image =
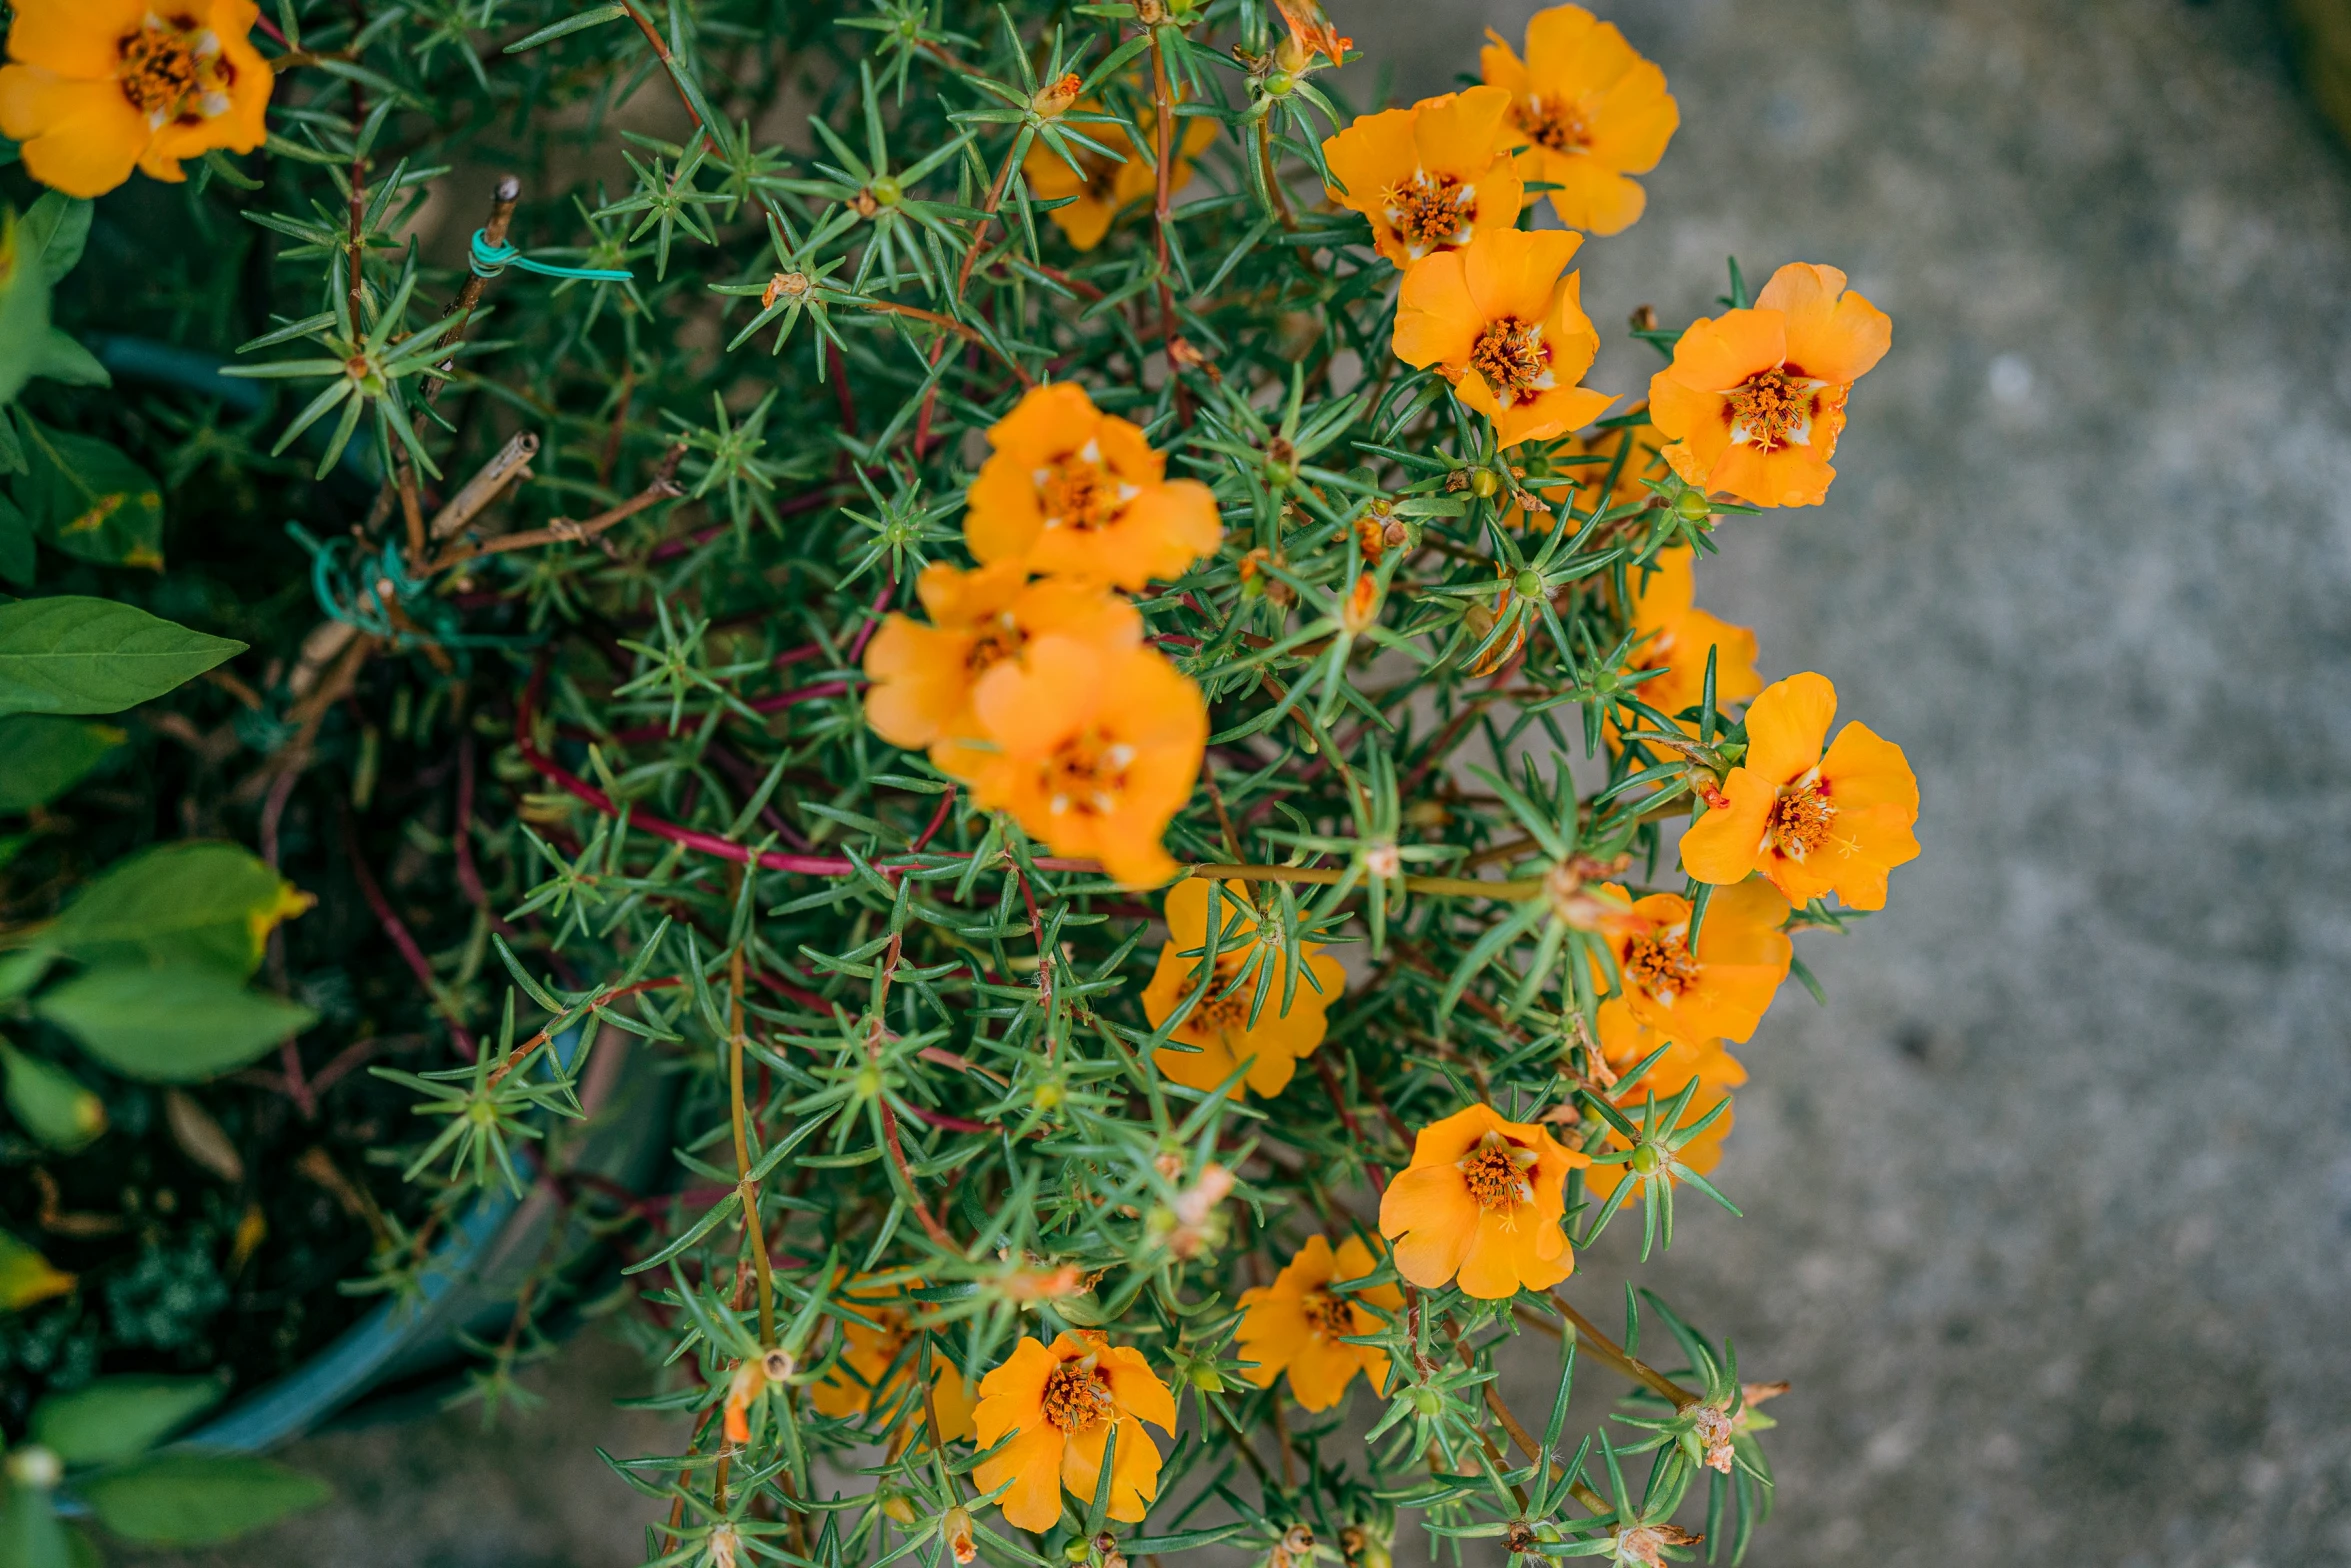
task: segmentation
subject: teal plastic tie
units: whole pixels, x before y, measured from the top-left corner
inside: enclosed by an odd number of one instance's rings
[[[626,269],[576,268],[538,261],[525,256],[511,245],[493,245],[486,240],[486,230],[477,230],[471,240],[470,267],[476,275],[486,279],[495,278],[510,266],[548,277],[599,282],[627,282],[633,275]]]

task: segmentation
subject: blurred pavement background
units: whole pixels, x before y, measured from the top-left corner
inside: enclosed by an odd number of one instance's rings
[[[2289,1568],[2351,1562],[2351,1082],[2344,974],[2351,938],[2351,166],[2291,87],[2280,30],[2256,0],[1606,0],[1597,7],[1665,68],[1684,118],[1638,227],[1584,250],[1584,300],[1607,334],[1643,301],[1675,320],[1710,311],[1732,253],[1757,281],[1791,258],[1834,263],[1896,320],[1894,353],[1860,387],[1827,506],[1732,523],[1698,583],[1702,605],[1759,629],[1767,677],[1819,668],[1868,723],[1906,746],[1923,780],[1925,857],[1896,875],[1890,912],[1807,952],[1832,994],[1824,1013],[1791,986],[1746,1057],[1754,1071],[1721,1177],[1748,1219],[1688,1204],[1672,1255],[1636,1273],[1712,1332],[1734,1335],[1749,1376],[1796,1382],[1774,1407],[1780,1508],[1748,1559],[1757,1568],[1955,1568],[2029,1561],[2139,1568]],[[339,1507],[202,1561],[466,1567],[636,1563],[644,1510],[586,1449],[652,1437],[603,1401],[641,1386],[627,1356],[589,1335],[533,1377],[556,1404],[494,1439],[462,1415],[318,1438],[290,1455],[338,1481]],[[1333,9],[1410,99],[1473,67],[1480,24],[1519,39],[1528,0],[1347,0]],[[1655,357],[1617,341],[1591,381],[1637,393]]]

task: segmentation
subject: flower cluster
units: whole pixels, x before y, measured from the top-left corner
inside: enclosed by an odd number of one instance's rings
[[[971,484],[963,536],[979,567],[929,566],[917,582],[930,625],[893,613],[866,649],[870,723],[892,745],[927,748],[940,771],[970,786],[977,805],[1004,810],[1060,855],[1096,858],[1114,878],[1136,886],[1165,882],[1176,868],[1160,841],[1168,821],[1190,796],[1206,736],[1206,708],[1197,687],[1142,638],[1142,619],[1118,591],[1177,576],[1217,547],[1222,535],[1215,496],[1197,480],[1165,477],[1165,460],[1135,424],[1098,410],[1082,386],[1061,382],[1037,387],[987,432],[993,451]]]
[[[1586,387],[1602,341],[1576,261],[1639,219],[1681,107],[1615,25],[1563,4],[1482,50],[1482,82],[1350,119],[1323,84],[1353,50],[1316,1],[1105,5],[699,0],[691,15],[530,0],[489,12],[220,0],[185,12],[36,2],[14,11],[0,110],[29,178],[84,193],[203,160],[183,199],[274,252],[210,265],[177,317],[234,309],[250,375],[299,387],[267,462],[204,409],[39,401],[0,417],[31,453],[0,511],[98,572],[148,569],[130,505],[58,512],[55,468],[102,444],[40,420],[194,432],[154,465],[226,465],[272,518],[234,548],[287,573],[304,621],[139,736],[247,773],[190,808],[282,853],[332,840],[414,984],[396,1026],[419,1056],[385,1075],[432,1117],[400,1163],[438,1188],[374,1264],[376,1289],[408,1290],[473,1185],[543,1177],[643,1287],[615,1308],[676,1381],[652,1401],[692,1422],[672,1451],[619,1465],[658,1505],[662,1562],[1126,1564],[1220,1545],[1274,1568],[1385,1568],[1405,1519],[1523,1556],[1658,1563],[1719,1522],[1733,1553],[1770,1501],[1756,1399],[1727,1346],[1643,1293],[1630,1310],[1681,1358],[1659,1367],[1578,1311],[1598,1240],[1636,1205],[1646,1243],[1675,1244],[1675,1203],[1713,1197],[1735,1105],[1804,944],[1889,903],[1891,872],[1918,856],[1919,786],[1900,747],[1838,714],[1826,676],[1782,673],[1712,591],[1716,538],[1827,497],[1855,386],[1890,348],[1890,323],[1832,267],[1794,262],[1682,330],[1630,312],[1648,387]],[[479,229],[453,176],[507,154],[496,126],[604,137],[610,93],[653,80],[693,123],[676,144],[633,130],[618,193],[497,185]],[[591,1062],[666,1086],[665,1189],[556,1177]],[[1494,1360],[1522,1326],[1562,1344],[1547,1440]],[[375,881],[357,828],[381,777],[399,791],[371,832],[399,870]],[[499,1377],[564,1274],[551,1260],[516,1310]],[[0,996],[51,1055],[73,1012]],[[236,562],[156,603],[237,603]],[[1629,1381],[1598,1414],[1573,1377]],[[281,991],[338,994],[295,969]]]

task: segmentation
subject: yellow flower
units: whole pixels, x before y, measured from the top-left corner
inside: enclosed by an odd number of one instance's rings
[[[968,781],[983,767],[989,751],[971,701],[978,682],[1000,663],[1021,661],[1034,638],[1057,635],[1103,651],[1133,648],[1142,642],[1141,620],[1131,603],[1093,585],[1057,579],[1031,581],[1020,562],[1006,562],[972,571],[934,562],[919,576],[916,590],[931,618],[927,626],[900,614],[889,615],[867,649],[863,668],[873,684],[866,697],[867,722],[889,743],[908,749],[928,747],[935,767]]]
[[[987,1450],[1009,1435],[1010,1441],[973,1469],[973,1482],[988,1493],[1010,1484],[999,1503],[1007,1522],[1037,1533],[1051,1529],[1061,1518],[1063,1486],[1087,1505],[1096,1496],[1107,1444],[1116,1440],[1108,1515],[1118,1522],[1140,1522],[1157,1491],[1161,1456],[1141,1424],[1148,1421],[1172,1436],[1177,1412],[1172,1395],[1137,1349],[1110,1346],[1101,1334],[1063,1332],[1051,1347],[1025,1335],[1007,1360],[983,1378],[974,1417],[977,1444]]]
[[[1633,585],[1632,628],[1639,640],[1632,660],[1633,668],[1663,668],[1633,689],[1638,699],[1670,717],[1701,701],[1709,653],[1713,653],[1716,667],[1716,703],[1726,711],[1756,695],[1763,687],[1754,665],[1758,653],[1755,633],[1694,607],[1693,547],[1677,546],[1658,553],[1650,569],[1631,568],[1628,574]]]
[[[1743,765],[1731,769],[1717,804],[1686,831],[1680,848],[1684,867],[1697,880],[1719,885],[1739,883],[1759,869],[1790,903],[1802,904],[1834,891],[1851,909],[1883,909],[1890,869],[1917,857],[1918,784],[1902,750],[1859,723],[1849,723],[1823,751],[1836,707],[1835,688],[1824,676],[1807,672],[1776,683],[1757,697],[1746,718],[1748,748]]]
[[[973,710],[996,749],[973,772],[974,801],[984,810],[1009,810],[1025,830],[1063,856],[1099,858],[1109,875],[1133,887],[1168,881],[1177,867],[1160,842],[1168,822],[1190,796],[1207,738],[1207,710],[1199,688],[1156,650],[1146,647],[1106,650],[1057,635],[1037,638],[1026,660],[999,663],[974,691]]]
[[[1557,437],[1597,419],[1615,399],[1578,385],[1597,353],[1598,335],[1579,305],[1580,275],[1564,271],[1582,237],[1563,232],[1492,229],[1479,233],[1460,249],[1437,252],[1413,264],[1402,282],[1392,344],[1398,359],[1417,367],[1434,367],[1453,385],[1462,402],[1494,419],[1501,447]]]
[[[1513,103],[1505,129],[1506,145],[1519,149],[1522,175],[1560,187],[1549,193],[1555,212],[1568,227],[1605,235],[1620,232],[1642,216],[1646,193],[1630,176],[1654,169],[1678,125],[1678,108],[1658,67],[1635,53],[1617,28],[1576,5],[1559,5],[1537,13],[1528,23],[1525,60],[1489,29],[1490,44],[1480,53],[1484,81],[1509,91]]]
[[[1379,1334],[1384,1325],[1359,1301],[1397,1312],[1405,1307],[1401,1292],[1392,1285],[1372,1286],[1343,1297],[1329,1290],[1333,1280],[1356,1280],[1372,1272],[1378,1261],[1362,1239],[1349,1235],[1336,1249],[1320,1234],[1311,1237],[1269,1286],[1247,1290],[1239,1297],[1244,1316],[1235,1336],[1240,1357],[1258,1363],[1245,1374],[1260,1387],[1267,1387],[1286,1371],[1293,1396],[1308,1411],[1321,1411],[1337,1403],[1360,1370],[1376,1395],[1385,1387],[1389,1357],[1377,1347],[1345,1343],[1345,1337]]]
[[[1522,1288],[1545,1290],[1571,1276],[1575,1259],[1562,1225],[1566,1173],[1589,1164],[1589,1156],[1562,1147],[1542,1125],[1507,1122],[1485,1104],[1475,1104],[1418,1132],[1410,1166],[1386,1189],[1380,1210],[1380,1231],[1392,1241],[1398,1271],[1409,1283],[1431,1290],[1457,1278],[1464,1293],[1482,1299],[1506,1299]]]
[[[259,9],[248,0],[58,0],[19,0],[7,38],[8,65],[0,68],[0,131],[21,142],[24,166],[34,178],[73,197],[93,198],[123,184],[135,166],[158,180],[182,182],[181,161],[214,149],[248,152],[262,145],[274,73],[247,39]]]
[[[1875,366],[1891,346],[1891,319],[1859,294],[1845,291],[1846,274],[1833,268],[1795,262],[1778,269],[1753,306],[1694,321],[1677,343],[1672,364],[1651,378],[1652,422],[1669,443],[1662,453],[1685,482],[1704,490],[1726,493],[1765,507],[1821,504],[1836,472],[1831,465],[1854,382]]]
[[[904,1352],[917,1335],[899,1285],[873,1285],[866,1276],[851,1280],[845,1295],[857,1313],[875,1326],[841,1319],[842,1353],[835,1368],[809,1391],[816,1410],[829,1417],[844,1418],[865,1415],[878,1400],[886,1409],[908,1385],[911,1360]],[[930,1404],[943,1441],[971,1437],[974,1394],[956,1368],[942,1356],[935,1355]],[[928,1420],[917,1412],[901,1431],[909,1436],[927,1431]]]
[[[1089,251],[1101,243],[1116,216],[1130,204],[1156,196],[1157,176],[1146,152],[1136,149],[1123,124],[1063,119],[1063,125],[1123,155],[1123,161],[1073,144],[1071,150],[1079,167],[1075,169],[1040,138],[1032,142],[1022,168],[1031,192],[1039,202],[1076,198],[1046,214],[1077,251]],[[1177,144],[1170,174],[1171,192],[1182,189],[1192,178],[1191,162],[1215,140],[1216,122],[1203,116],[1178,119]],[[1101,109],[1098,103],[1085,100],[1076,104],[1078,112]]]
[[[987,433],[994,449],[970,487],[965,532],[968,545],[983,565],[1017,561],[1036,573],[1066,575],[1134,590],[1153,578],[1173,578],[1217,548],[1223,534],[1214,495],[1199,481],[1165,478],[1163,455],[1150,446],[1139,426],[1096,409],[1084,388],[1072,381],[1035,387]]]
[[[1346,189],[1331,189],[1332,198],[1369,218],[1379,252],[1401,268],[1439,249],[1457,248],[1486,230],[1511,228],[1523,200],[1522,182],[1496,144],[1497,131],[1510,100],[1502,89],[1481,87],[1425,100],[1412,107],[1362,116],[1322,144],[1326,165]]]
[[[1711,897],[1694,954],[1687,941],[1693,906],[1678,895],[1654,894],[1630,902],[1623,888],[1610,884],[1601,889],[1605,898],[1624,902],[1623,912],[1608,922],[1607,935],[1622,982],[1622,995],[1636,1020],[1672,1038],[1693,1043],[1721,1037],[1740,1043],[1750,1038],[1791,967],[1792,944],[1781,928],[1788,914],[1788,901],[1767,883],[1750,881],[1722,889]]]
[[[1224,883],[1218,951],[1209,990],[1168,1038],[1197,1050],[1159,1049],[1153,1056],[1159,1071],[1178,1084],[1206,1092],[1227,1080],[1244,1061],[1251,1062],[1244,1083],[1261,1096],[1275,1096],[1289,1083],[1298,1060],[1313,1052],[1326,1035],[1326,1008],[1339,997],[1344,984],[1344,968],[1315,944],[1300,943],[1301,973],[1285,1012],[1283,995],[1290,981],[1287,960],[1278,942],[1262,941],[1243,883]],[[1143,997],[1146,1013],[1155,1029],[1176,1012],[1196,988],[1195,977],[1208,936],[1209,887],[1205,881],[1190,878],[1170,889],[1164,905],[1170,936]],[[1253,1026],[1248,1020],[1262,980],[1264,1000]],[[1239,1099],[1242,1086],[1236,1083],[1228,1093]]]

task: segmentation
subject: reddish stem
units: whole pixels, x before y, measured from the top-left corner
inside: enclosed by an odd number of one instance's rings
[[[957,786],[949,785],[931,821],[919,836],[910,846],[910,852],[921,852],[946,822],[957,797]]]
[[[751,850],[745,846],[705,832],[689,829],[643,812],[630,816],[631,826],[661,838],[723,859],[791,873],[821,876],[850,876],[858,868],[846,858]],[[619,809],[607,794],[554,762],[539,750],[531,733],[535,709],[543,690],[545,667],[536,668],[517,707],[515,735],[518,751],[529,767],[602,814],[617,817]],[[1041,871],[1100,872],[1100,863],[1094,860],[1063,857],[1039,857],[1032,862]],[[904,864],[876,866],[883,871],[911,869]],[[940,852],[966,858],[958,852]]]

